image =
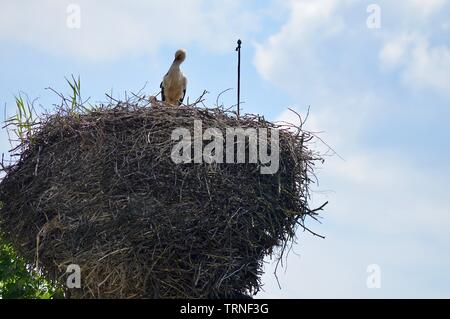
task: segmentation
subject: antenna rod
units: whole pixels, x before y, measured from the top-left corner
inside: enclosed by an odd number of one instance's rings
[[[237,97],[237,116],[239,119],[240,113],[240,77],[241,59],[241,47],[242,41],[239,39],[237,42],[238,46],[237,46],[236,50],[238,53],[238,80]]]

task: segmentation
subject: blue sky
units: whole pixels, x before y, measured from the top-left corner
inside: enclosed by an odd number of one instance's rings
[[[273,120],[296,121],[295,115],[287,110],[289,106],[304,114],[310,104],[312,113],[306,127],[317,132],[343,157],[330,157],[318,170],[319,183],[312,196],[313,203],[330,202],[320,224],[309,224],[327,238],[322,240],[301,232],[284,269],[279,270],[280,290],[273,274],[273,266],[268,262],[264,291],[258,296],[279,298],[344,297],[380,298],[403,297],[450,297],[450,199],[448,195],[450,164],[450,0],[401,0],[395,1],[321,0],[215,1],[197,0],[175,1],[63,1],[14,1],[0,0],[0,105],[11,115],[14,111],[14,95],[22,90],[45,106],[58,102],[58,98],[44,88],[50,86],[59,91],[67,91],[64,78],[74,74],[82,78],[82,94],[94,101],[103,101],[105,92],[113,90],[115,97],[123,97],[123,91],[137,91],[147,82],[146,93],[154,94],[177,49],[183,46],[189,53],[183,68],[189,79],[188,96],[195,100],[205,89],[210,92],[206,102],[212,105],[220,91],[236,87],[236,65],[235,42],[239,38],[243,39],[242,93],[245,112],[262,114]],[[81,28],[67,28],[67,7],[72,3],[80,8]],[[379,265],[381,288],[369,289],[366,284],[368,265]],[[380,28],[369,28],[366,21],[373,12],[367,9],[373,3],[380,11]],[[223,97],[225,105],[235,104],[235,90]],[[2,130],[0,145],[2,153],[9,151],[6,136]],[[319,143],[312,147],[322,151],[327,149]]]

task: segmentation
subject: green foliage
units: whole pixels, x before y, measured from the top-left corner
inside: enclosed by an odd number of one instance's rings
[[[20,298],[39,299],[62,298],[64,293],[47,280],[29,265],[20,257],[9,243],[5,239],[0,229],[0,299],[11,298]],[[4,121],[8,126],[8,131],[12,131],[20,143],[31,143],[33,136],[33,129],[39,118],[36,113],[32,102],[24,93],[20,93],[15,97],[16,107],[16,114]],[[76,78],[72,75],[71,79],[66,79],[71,91],[69,98],[60,95],[65,105],[67,113],[74,115],[80,110],[84,109],[81,97],[81,84],[80,77]]]
[[[35,271],[31,269],[23,259],[17,255],[12,246],[3,239],[0,233],[0,299],[42,299],[61,298],[63,295],[60,289],[58,289],[54,286],[42,276]]]
[[[77,110],[78,107],[82,105],[81,94],[81,84],[80,77],[76,78],[72,75],[72,76],[71,80],[70,80],[66,78],[66,81],[72,91],[70,96],[70,100],[69,111],[68,109],[69,114],[75,114]]]
[[[16,114],[5,121],[8,125],[12,125],[14,127],[13,131],[19,140],[22,142],[32,137],[32,130],[36,120],[35,109],[34,111],[33,103],[28,99],[24,99],[20,93],[18,96],[15,96],[16,105],[17,109]]]
[[[34,108],[34,101],[30,101],[29,97],[24,98],[22,95],[27,95],[23,93],[19,93],[19,95],[15,96],[16,108],[16,114],[4,121],[8,127],[12,127],[11,130],[21,143],[28,141],[32,143],[33,129],[39,118]],[[60,96],[65,106],[64,110],[69,114],[73,116],[77,115],[80,112],[88,110],[83,106],[83,102],[81,96],[81,81],[79,75],[77,78],[72,75],[71,79],[65,79],[71,91],[69,97],[66,98],[64,95],[60,94],[53,90],[56,93]]]

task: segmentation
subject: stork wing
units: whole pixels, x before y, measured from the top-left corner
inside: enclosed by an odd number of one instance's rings
[[[179,101],[179,105],[181,105],[183,103],[186,93],[186,89],[183,90],[183,95],[180,99]]]
[[[183,77],[183,95],[180,99],[179,102],[180,106],[183,102],[186,94],[187,86],[187,79],[184,75]]]
[[[164,89],[164,86],[162,81],[160,85],[161,91],[161,100],[164,101],[166,100]]]

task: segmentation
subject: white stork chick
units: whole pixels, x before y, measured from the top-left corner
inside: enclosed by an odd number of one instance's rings
[[[175,54],[175,58],[169,70],[164,77],[162,82],[160,86],[161,90],[162,97],[162,101],[164,101],[168,104],[173,106],[177,106],[181,105],[184,99],[186,93],[187,83],[187,79],[182,72],[180,68],[181,63],[185,60],[186,56],[186,51],[183,49],[179,49]]]

